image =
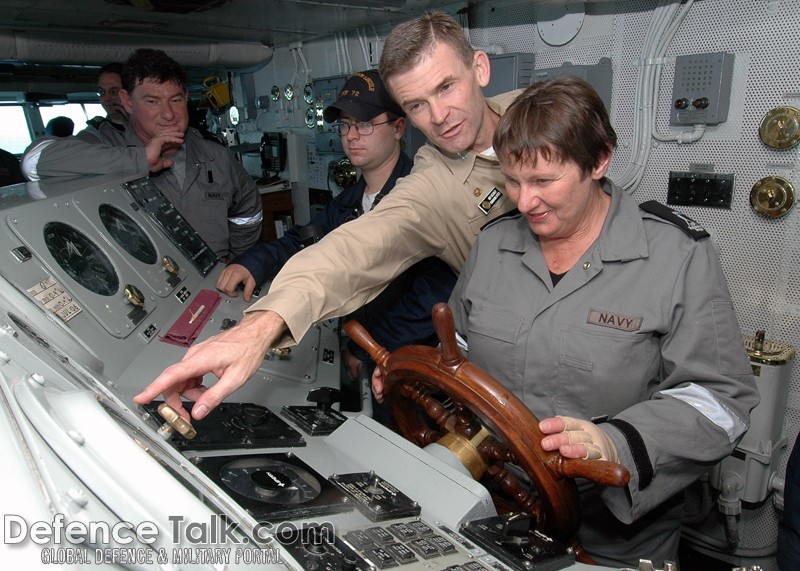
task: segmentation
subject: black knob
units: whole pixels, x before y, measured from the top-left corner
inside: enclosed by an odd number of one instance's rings
[[[535,527],[535,520],[530,514],[518,512],[507,516],[503,525],[501,542],[506,543],[512,543],[521,545],[529,542],[531,530]]]
[[[267,412],[266,408],[258,406],[249,406],[244,408],[244,418],[245,422],[248,426],[255,427],[262,426],[266,418]]]
[[[342,562],[342,571],[356,571],[357,559],[354,555],[350,554],[345,554],[344,558]]]
[[[329,411],[334,403],[340,402],[341,398],[341,393],[339,389],[328,387],[321,387],[309,391],[307,398],[309,402],[317,403],[317,407],[325,411]]]
[[[315,555],[322,555],[326,551],[324,538],[322,532],[317,528],[310,528],[308,532],[304,546],[309,553]]]

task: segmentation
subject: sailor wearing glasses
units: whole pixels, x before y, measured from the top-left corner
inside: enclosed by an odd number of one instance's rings
[[[305,226],[296,226],[277,241],[256,244],[245,253],[232,260],[219,277],[216,287],[230,296],[237,297],[239,285],[243,285],[243,297],[249,302],[256,286],[275,276],[290,257],[308,244],[312,244],[342,224],[371,211],[394,186],[398,179],[409,174],[413,165],[412,160],[401,150],[400,143],[406,128],[405,113],[389,96],[376,69],[353,74],[346,82],[338,99],[324,110],[324,119],[332,124],[341,137],[344,152],[361,174],[356,183],[342,192]],[[436,339],[431,320],[431,308],[437,301],[446,301],[455,283],[455,275],[445,263],[435,258],[426,258],[413,265],[393,280],[381,294],[353,314],[379,344],[391,351],[408,344],[436,344]],[[367,352],[350,342],[343,356],[350,379],[357,378],[361,365],[371,366]]]

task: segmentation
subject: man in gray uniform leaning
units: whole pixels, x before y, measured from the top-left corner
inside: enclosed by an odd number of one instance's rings
[[[224,145],[204,139],[198,131],[189,127],[187,80],[184,70],[161,50],[139,49],[129,59],[122,70],[123,90],[119,92],[121,102],[130,115],[130,127],[121,132],[109,122],[103,122],[89,137],[88,129],[77,136],[59,139],[48,137],[38,139],[26,150],[22,163],[23,172],[30,180],[80,174],[116,174],[133,178],[150,175],[155,185],[200,235],[219,258],[226,259],[244,252],[260,238],[262,215],[260,195],[252,178]]]

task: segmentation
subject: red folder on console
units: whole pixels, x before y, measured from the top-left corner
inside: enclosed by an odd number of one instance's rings
[[[213,290],[202,290],[191,302],[178,319],[161,339],[165,342],[186,347],[190,346],[197,337],[221,301],[221,295]]]

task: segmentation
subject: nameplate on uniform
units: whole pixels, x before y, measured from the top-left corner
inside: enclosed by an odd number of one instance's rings
[[[700,224],[684,214],[673,209],[666,205],[654,200],[649,200],[638,205],[640,209],[672,223],[682,230],[695,240],[711,236]]]
[[[484,215],[487,215],[494,206],[503,196],[501,191],[495,187],[494,187],[482,201],[478,205],[479,209],[483,212]]]
[[[643,318],[640,316],[628,316],[594,309],[590,309],[587,319],[587,323],[616,329],[624,331],[636,331],[640,329],[642,324]]]

